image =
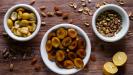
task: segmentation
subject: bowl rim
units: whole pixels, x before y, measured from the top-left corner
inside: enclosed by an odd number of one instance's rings
[[[106,42],[115,42],[121,39],[125,36],[128,31],[130,24],[129,20],[128,15],[125,10],[121,7],[117,5],[113,4],[108,4],[104,5],[97,9],[94,14],[92,18],[92,28],[95,34],[102,40]],[[104,36],[100,33],[98,32],[96,26],[94,22],[95,22],[97,14],[102,10],[102,9],[110,7],[116,8],[122,10],[120,11],[124,13],[124,16],[126,20],[126,23],[127,27],[126,25],[127,29],[124,29],[124,34],[123,34],[118,37],[118,36],[114,38],[114,36],[112,37],[108,37]],[[115,12],[115,10],[111,8],[111,10],[114,10]],[[118,31],[121,32],[123,31]],[[105,10],[104,9],[104,11],[105,11]],[[117,34],[116,33],[116,35],[117,35]],[[112,40],[112,38],[113,38],[113,39]]]
[[[76,68],[72,69],[64,69],[57,67],[57,64],[56,66],[55,62],[50,61],[48,58],[45,46],[47,38],[47,35],[52,31],[61,27],[69,28],[73,28],[77,30],[79,32],[81,33],[79,34],[83,34],[82,35],[86,41],[86,53],[87,51],[85,58],[83,59],[84,65],[85,66],[88,62],[90,58],[91,50],[91,43],[89,38],[85,32],[79,27],[72,24],[62,23],[64,24],[58,24],[49,29],[44,35],[41,42],[40,49],[41,56],[43,60],[43,61],[48,68],[54,72],[58,74],[73,74],[81,70],[82,69],[74,69]],[[53,65],[54,63],[54,67]]]
[[[26,41],[30,40],[36,36],[40,29],[41,23],[41,18],[39,14],[35,8],[30,5],[26,4],[17,4],[15,5],[14,5],[10,8],[9,8],[4,17],[4,28],[8,35],[13,39],[17,41]],[[36,29],[30,36],[26,37],[19,37],[13,34],[13,33],[9,28],[7,24],[7,19],[8,21],[9,16],[11,13],[12,11],[13,13],[13,9],[14,10],[19,7],[21,7],[31,10],[33,13],[34,11],[34,13],[36,16],[37,20],[37,24]]]

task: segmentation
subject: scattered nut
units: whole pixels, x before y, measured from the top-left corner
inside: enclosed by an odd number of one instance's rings
[[[82,8],[84,7],[80,7],[78,10],[78,12],[82,13],[84,9]]]
[[[82,3],[82,6],[85,7],[86,7],[86,3]]]
[[[133,15],[131,11],[128,13],[128,15],[130,20],[133,20]]]
[[[6,47],[2,52],[3,58],[5,58],[5,59],[9,57],[9,53],[10,54],[8,49]]]
[[[46,17],[48,15],[44,12],[42,11],[40,12],[43,17]]]
[[[42,21],[44,22],[41,22],[41,25],[44,26],[46,25],[46,22]]]
[[[36,0],[31,0],[30,5],[31,5],[35,4]]]
[[[73,2],[71,2],[70,1],[69,6],[75,9],[77,8],[77,4]]]
[[[41,69],[41,65],[36,64],[34,68],[38,73]]]
[[[91,0],[88,0],[88,3],[91,3]]]
[[[33,57],[31,63],[31,65],[34,65],[37,61],[37,57]]]
[[[96,56],[93,54],[91,54],[90,59],[91,61],[95,62],[96,60]]]
[[[59,11],[59,7],[57,6],[55,6],[54,9],[55,11]]]
[[[116,0],[120,5],[124,5],[126,3],[122,0]]]
[[[100,3],[96,3],[95,7],[96,5],[96,8],[99,8],[101,6]]]
[[[41,10],[41,11],[46,9],[46,7],[44,6],[42,6],[38,8]]]
[[[84,25],[88,27],[89,26],[91,25],[87,22],[84,22]]]
[[[58,16],[62,16],[63,14],[63,12],[61,11],[55,11],[55,14]]]
[[[68,13],[63,13],[63,19],[68,19],[69,15]]]
[[[10,64],[9,66],[9,70],[12,71],[13,71],[14,65],[15,64]]]
[[[87,0],[81,0],[81,2],[85,2]]]
[[[53,17],[54,16],[54,12],[47,12],[47,16],[49,17]]]

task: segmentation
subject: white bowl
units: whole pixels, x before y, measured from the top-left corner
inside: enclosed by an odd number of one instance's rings
[[[98,37],[102,40],[108,42],[113,42],[117,41],[121,39],[125,36],[128,31],[129,27],[129,18],[125,10],[121,7],[117,5],[113,4],[109,4],[102,6],[98,9],[96,11],[93,16],[92,21],[92,26],[93,30]],[[96,19],[101,12],[102,14],[102,12],[107,10],[113,10],[117,12],[117,13],[121,15],[122,19],[122,28],[116,35],[112,37],[108,37],[104,36],[97,31],[96,24]]]
[[[91,46],[90,41],[86,33],[80,28],[74,25],[70,24],[59,24],[55,26],[48,30],[43,37],[43,39],[42,39],[40,48],[41,56],[44,62],[49,69],[50,69],[54,72],[60,74],[73,74],[81,70],[82,69],[74,69],[76,68],[70,69],[63,69],[58,67],[55,63],[56,62],[51,62],[48,58],[48,57],[45,46],[46,42],[48,38],[47,38],[49,33],[52,32],[52,31],[57,29],[61,27],[68,28],[72,28],[76,29],[81,36],[83,36],[84,40],[85,38],[86,44],[86,50],[85,48],[86,52],[86,55],[84,59],[83,60],[84,64],[86,65],[90,57],[91,50]]]
[[[19,41],[27,41],[33,38],[34,36],[35,38],[35,35],[39,32],[41,24],[41,19],[39,14],[36,9],[29,5],[25,4],[19,4],[12,6],[7,12],[4,17],[4,28],[8,35],[13,39]],[[16,9],[20,7],[22,7],[26,9],[30,10],[35,13],[35,14],[37,18],[37,25],[36,30],[32,33],[33,34],[27,37],[19,37],[13,34],[11,30],[9,28],[7,24],[7,20],[12,12]]]

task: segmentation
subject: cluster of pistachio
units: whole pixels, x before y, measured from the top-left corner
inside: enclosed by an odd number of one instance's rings
[[[7,21],[7,24],[8,26],[11,30],[14,35],[21,37],[28,37],[29,36],[35,31],[37,22],[36,20],[36,16],[32,11],[22,8],[18,8],[12,12]]]

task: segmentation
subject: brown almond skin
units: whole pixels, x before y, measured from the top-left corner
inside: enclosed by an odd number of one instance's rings
[[[57,6],[55,6],[54,9],[55,11],[59,11],[59,7]]]
[[[63,13],[63,17],[64,21],[66,19],[68,19],[69,15],[68,13]]]

